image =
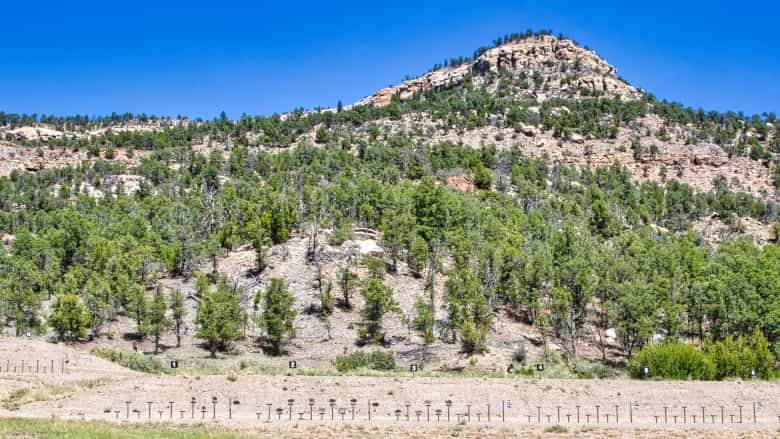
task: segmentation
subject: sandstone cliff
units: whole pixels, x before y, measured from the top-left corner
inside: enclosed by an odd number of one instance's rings
[[[402,100],[407,100],[415,94],[460,84],[466,76],[472,73],[498,72],[502,69],[507,69],[518,75],[523,73],[530,78],[535,72],[543,75],[548,85],[548,90],[535,96],[539,101],[551,97],[579,97],[582,90],[588,90],[589,94],[597,93],[604,96],[618,96],[625,100],[640,98],[642,93],[630,85],[618,78],[616,69],[598,56],[595,52],[582,48],[572,41],[551,36],[537,36],[499,46],[488,50],[474,60],[455,67],[447,67],[427,73],[419,77],[405,81],[399,85],[385,88],[358,101],[354,104],[381,107],[389,104],[393,96],[397,96]],[[569,71],[574,69],[578,72],[576,82],[569,84],[563,81]]]

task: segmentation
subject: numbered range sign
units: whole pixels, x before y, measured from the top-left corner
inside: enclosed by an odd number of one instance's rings
[[[418,371],[418,365],[416,364],[411,364],[410,367],[410,372],[414,373]]]
[[[297,369],[297,362],[295,360],[291,360],[290,362],[289,360],[288,367],[290,369]]]
[[[171,360],[170,363],[170,368],[175,369],[179,368],[178,367],[178,360]]]
[[[545,367],[544,368],[544,364],[540,364],[542,363],[536,365],[536,370],[539,372],[543,372]]]

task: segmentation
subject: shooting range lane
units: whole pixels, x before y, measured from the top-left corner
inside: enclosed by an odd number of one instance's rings
[[[70,348],[63,344],[55,344],[43,342],[19,340],[12,337],[1,337],[0,342],[0,395],[5,396],[22,388],[33,389],[46,386],[49,390],[55,389],[63,396],[79,392],[82,387],[93,388],[124,380],[132,380],[145,375],[130,370],[85,352]],[[10,415],[18,412],[4,412]],[[5,411],[0,406],[0,414]]]
[[[13,416],[141,422],[158,421],[184,423],[208,421],[240,427],[274,424],[281,428],[291,428],[297,423],[342,423],[387,425],[405,423],[421,428],[444,426],[449,411],[450,423],[462,422],[507,426],[550,425],[554,424],[624,428],[650,427],[673,428],[777,428],[780,411],[780,384],[769,382],[669,382],[618,380],[497,379],[473,378],[256,376],[242,376],[229,380],[224,376],[163,376],[139,375],[132,379],[123,379],[90,389],[82,389],[63,399],[30,403],[13,412]],[[367,407],[372,407],[370,420]],[[758,416],[753,420],[754,407]]]

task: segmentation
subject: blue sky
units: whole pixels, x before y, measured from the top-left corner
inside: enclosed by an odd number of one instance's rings
[[[0,40],[0,110],[12,112],[101,115],[116,112],[212,117],[224,110],[232,117],[288,111],[295,107],[334,106],[339,99],[347,104],[410,75],[420,74],[445,58],[466,54],[506,33],[550,28],[591,47],[617,68],[620,75],[660,97],[707,109],[744,111],[749,114],[780,110],[780,66],[780,2],[654,1],[632,7],[631,2],[503,1],[329,1],[311,2],[300,0],[296,2],[105,2],[7,2],[1,7],[3,36]]]

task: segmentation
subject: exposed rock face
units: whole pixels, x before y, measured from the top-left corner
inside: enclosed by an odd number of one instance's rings
[[[85,150],[76,151],[66,148],[42,148],[43,156],[34,148],[0,140],[0,176],[8,175],[13,171],[35,171],[65,166],[74,166],[86,161],[94,162],[97,158],[88,156]],[[123,148],[118,148],[115,160],[120,161],[129,167],[137,166],[142,158],[151,154],[151,151],[141,150],[134,151],[133,156],[129,156]]]
[[[351,240],[345,241],[342,245],[343,252],[348,255],[353,256],[372,255],[370,256],[381,257],[384,255],[384,250],[374,239],[365,239],[363,240]]]
[[[116,133],[127,131],[140,132],[153,132],[177,126],[189,126],[192,122],[186,118],[163,118],[142,122],[137,120],[116,124],[94,127],[90,130],[80,129],[73,129],[57,127],[44,123],[13,128],[0,125],[0,139],[6,139],[8,134],[13,141],[36,141],[45,142],[55,139],[68,138],[77,139],[104,134],[109,131]]]
[[[43,127],[24,126],[8,131],[16,140],[25,141],[33,140],[48,141],[48,140],[63,137],[63,132]]]
[[[474,186],[472,182],[462,176],[448,176],[446,182],[447,186],[462,191],[470,191],[474,190]]]
[[[454,67],[449,67],[434,71],[392,87],[385,88],[356,102],[355,105],[361,105],[381,107],[389,104],[394,96],[398,96],[402,101],[411,98],[415,93],[444,88],[461,83],[469,73],[483,74],[508,69],[518,74],[523,71],[530,79],[534,72],[542,73],[548,82],[548,91],[537,97],[541,100],[551,97],[577,97],[581,90],[587,90],[591,93],[595,92],[605,96],[619,96],[623,99],[638,99],[643,94],[618,78],[616,69],[598,56],[595,52],[583,49],[570,40],[557,38],[552,36],[539,36],[510,43],[488,50],[473,61]],[[567,76],[566,71],[577,71],[575,84],[569,84],[561,80]]]

